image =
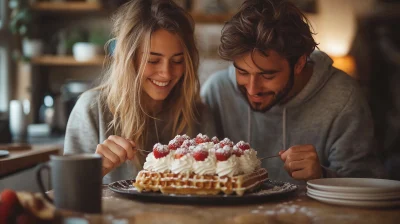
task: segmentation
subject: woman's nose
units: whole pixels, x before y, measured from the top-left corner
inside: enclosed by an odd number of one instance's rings
[[[171,74],[171,70],[170,65],[168,62],[166,62],[162,63],[162,64],[159,71],[159,75],[165,77],[169,78]]]

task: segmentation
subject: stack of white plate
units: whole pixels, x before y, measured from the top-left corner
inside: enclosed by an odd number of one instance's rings
[[[320,179],[312,180],[307,182],[307,195],[310,197],[319,201],[331,204],[362,207],[387,207],[400,206],[400,181],[381,179],[357,178],[328,178],[324,179]]]

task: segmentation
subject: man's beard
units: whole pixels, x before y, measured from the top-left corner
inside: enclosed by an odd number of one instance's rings
[[[267,92],[263,93],[261,92],[255,95],[260,95],[260,96],[273,94],[273,101],[268,105],[263,108],[261,103],[251,103],[248,98],[247,91],[245,87],[241,85],[238,85],[239,89],[244,96],[253,111],[261,112],[265,112],[269,110],[274,106],[278,104],[288,96],[294,85],[294,72],[292,69],[291,71],[288,82],[286,84],[279,92],[275,94],[275,92]]]

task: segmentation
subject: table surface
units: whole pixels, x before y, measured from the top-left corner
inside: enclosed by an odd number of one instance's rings
[[[37,165],[37,164],[49,161],[50,155],[55,155],[60,153],[62,149],[62,145],[32,145],[29,147],[15,147],[15,145],[11,147],[7,148],[7,145],[1,145],[1,148],[9,149],[9,156],[0,158],[0,177],[11,174],[24,169]]]
[[[162,204],[136,201],[114,192],[103,186],[103,215],[95,215],[80,217],[87,219],[91,224],[93,220],[96,222],[100,220],[104,223],[194,223],[198,224],[213,223],[223,224],[268,223],[294,223],[298,224],[307,223],[375,223],[380,224],[385,223],[399,223],[400,219],[400,207],[385,209],[371,209],[331,205],[322,203],[307,197],[305,193],[306,189],[302,186],[294,193],[259,204],[219,206]],[[62,219],[70,218],[71,215],[61,215]]]

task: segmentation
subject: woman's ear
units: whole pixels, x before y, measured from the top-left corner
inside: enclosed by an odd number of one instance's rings
[[[294,71],[295,75],[299,75],[302,71],[305,66],[307,59],[306,55],[302,55],[298,60],[296,64],[295,65]]]

